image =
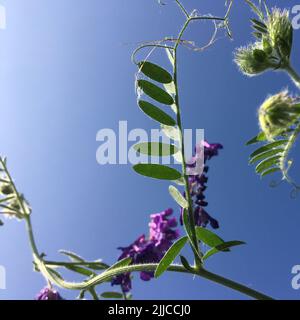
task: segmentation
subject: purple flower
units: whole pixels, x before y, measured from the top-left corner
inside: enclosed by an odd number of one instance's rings
[[[177,225],[176,218],[170,218],[173,212],[173,209],[168,209],[162,212],[150,215],[149,232],[149,236],[147,239],[144,234],[140,237],[128,247],[121,247],[117,249],[123,250],[121,256],[120,254],[119,260],[123,259],[127,257],[131,257],[134,264],[151,263],[156,263],[160,261],[175,239],[179,238],[179,231],[174,229]],[[112,281],[112,285],[120,285],[124,293],[131,291],[131,277],[129,272],[115,277]],[[155,276],[153,272],[141,272],[140,277],[143,281],[148,281]]]
[[[218,151],[224,147],[220,144],[210,144],[204,140],[204,167],[203,172],[199,175],[193,175],[189,176],[189,180],[190,192],[193,202],[194,217],[196,225],[206,227],[209,223],[214,230],[220,227],[218,221],[211,217],[203,207],[207,207],[208,203],[204,194],[207,187],[208,178],[207,175],[209,168],[206,164],[208,160],[218,155]],[[200,156],[201,149],[197,145],[195,149],[196,155],[192,158],[195,159]],[[181,214],[180,221],[183,225],[182,216],[183,212],[181,208]],[[195,166],[195,164],[189,164],[186,166],[191,167]]]
[[[49,288],[50,287],[46,287],[42,289],[36,297],[35,300],[64,300],[57,291]]]

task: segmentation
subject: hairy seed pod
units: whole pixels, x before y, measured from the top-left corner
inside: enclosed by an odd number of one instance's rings
[[[291,125],[295,123],[299,117],[300,113],[300,107],[295,104],[294,98],[290,97],[287,91],[283,91],[266,99],[259,109],[258,116],[259,114],[259,123],[262,130],[266,135],[269,140],[273,140],[277,136],[283,133],[289,129]]]

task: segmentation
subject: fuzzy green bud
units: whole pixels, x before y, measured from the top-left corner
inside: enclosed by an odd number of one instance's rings
[[[6,203],[7,207],[3,209],[3,212],[7,217],[11,218],[15,217],[19,219],[20,219],[24,218],[23,214],[19,211],[21,211],[21,207],[18,200],[15,198],[14,198]]]
[[[277,94],[266,99],[259,109],[258,116],[259,114],[259,123],[262,130],[266,136],[269,140],[273,140],[277,136],[285,132],[296,122],[299,117],[300,113],[300,109],[299,105],[295,104],[295,99],[289,96],[287,91],[284,91]]]
[[[267,53],[263,49],[261,43],[250,44],[248,47],[242,47],[238,49],[235,53],[235,58],[234,60],[242,72],[248,76],[252,76],[257,75],[271,68],[275,68],[276,67],[273,62],[269,60]]]
[[[12,185],[6,184],[2,184],[0,188],[0,193],[4,195],[9,195],[13,193],[14,192],[12,187],[10,186]]]
[[[267,26],[269,37],[272,47],[277,50],[282,59],[288,61],[290,57],[292,48],[293,40],[293,29],[292,24],[289,18],[289,10],[282,10],[274,8],[271,13],[269,17],[268,16]]]

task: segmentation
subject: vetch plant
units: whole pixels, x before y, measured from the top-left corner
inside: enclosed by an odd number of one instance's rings
[[[300,188],[290,176],[289,172],[294,161],[290,158],[290,152],[296,141],[300,131],[300,102],[299,97],[293,97],[286,89],[274,95],[269,96],[259,108],[258,112],[259,124],[261,131],[257,136],[247,142],[247,146],[258,143],[263,144],[250,155],[249,164],[256,164],[255,172],[263,177],[279,171],[282,175],[282,180],[291,184],[293,188],[292,194],[296,195]],[[293,47],[293,26],[289,15],[289,11],[285,9],[274,8],[269,9],[265,1],[259,1],[258,5],[249,0],[246,0],[258,18],[251,20],[254,31],[255,42],[245,47],[237,49],[235,53],[235,61],[241,71],[248,76],[256,76],[268,70],[275,71],[282,71],[288,74],[291,79],[298,89],[300,89],[300,77],[294,69],[291,62],[291,55]]]
[[[45,278],[47,285],[37,296],[37,300],[61,300],[62,298],[53,286],[70,290],[79,291],[78,299],[84,299],[87,293],[95,300],[102,298],[118,298],[131,299],[131,278],[134,273],[139,273],[142,280],[146,281],[159,277],[166,272],[177,272],[204,278],[242,293],[256,299],[270,299],[272,298],[253,289],[209,271],[205,267],[206,260],[213,255],[222,252],[230,252],[231,248],[245,243],[241,241],[225,241],[213,232],[205,228],[210,225],[214,229],[219,227],[218,221],[208,214],[205,208],[207,204],[204,193],[207,185],[208,160],[217,155],[222,146],[202,141],[196,146],[193,161],[186,161],[184,150],[185,146],[183,136],[182,110],[180,105],[178,79],[178,52],[180,45],[192,47],[196,51],[202,50],[189,41],[184,40],[184,33],[192,22],[212,21],[215,27],[215,31],[208,45],[215,41],[216,33],[219,29],[223,29],[231,37],[229,26],[229,16],[233,1],[228,2],[228,8],[224,17],[217,17],[210,15],[199,15],[196,10],[190,14],[179,0],[175,0],[185,19],[183,26],[176,38],[166,38],[162,40],[140,46],[133,54],[133,60],[136,64],[138,69],[136,84],[139,95],[138,104],[141,110],[152,119],[159,123],[167,135],[179,144],[176,154],[172,153],[181,163],[181,172],[171,167],[158,164],[137,164],[133,168],[138,174],[157,179],[170,181],[169,192],[172,197],[179,206],[181,211],[180,220],[184,228],[182,237],[171,208],[150,216],[149,235],[141,235],[133,243],[126,247],[120,247],[121,255],[116,263],[109,265],[100,260],[88,261],[77,254],[63,250],[59,252],[67,257],[70,261],[56,261],[48,260],[47,256],[39,250],[34,236],[31,219],[33,211],[23,195],[18,190],[7,167],[7,162],[5,158],[0,158],[0,185],[1,195],[0,206],[4,215],[24,221],[32,251],[34,268]],[[151,54],[141,61],[137,61],[137,54],[144,48],[159,49],[168,56],[172,67],[171,72],[149,60]],[[62,268],[81,275],[84,279],[80,282],[74,282],[65,280],[61,273]],[[121,286],[121,292],[108,292],[98,293],[100,285],[110,281],[113,286]],[[190,175],[198,157],[204,157],[204,166],[201,171],[196,174]],[[194,262],[189,261],[182,253],[182,249],[188,244],[193,254]],[[152,146],[150,141],[149,148],[135,147],[138,152],[142,151],[151,154],[151,150],[157,150],[157,146]],[[170,112],[163,111],[157,104],[164,105]],[[181,263],[173,263],[178,257]],[[168,150],[176,150],[171,146]]]

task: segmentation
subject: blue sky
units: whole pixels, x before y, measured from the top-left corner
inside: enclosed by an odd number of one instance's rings
[[[184,18],[171,0],[164,6],[159,6],[155,0],[108,1],[34,0],[1,0],[0,4],[6,5],[7,30],[0,30],[0,63],[1,117],[0,136],[1,154],[7,156],[10,169],[20,190],[25,193],[33,208],[32,218],[39,249],[53,259],[60,259],[57,250],[62,249],[73,250],[88,259],[102,258],[111,264],[118,256],[117,246],[125,246],[147,231],[149,214],[173,207],[177,216],[179,211],[167,191],[168,183],[150,180],[136,175],[129,165],[101,166],[96,162],[96,151],[100,144],[96,140],[96,133],[103,128],[117,129],[119,120],[127,120],[129,129],[142,128],[149,130],[156,126],[137,109],[134,88],[135,67],[130,60],[130,55],[138,43],[178,34]],[[298,253],[300,215],[299,211],[300,199],[290,199],[290,186],[283,184],[274,189],[269,187],[270,180],[261,181],[247,162],[250,148],[243,146],[257,131],[256,109],[269,93],[275,93],[288,86],[294,94],[296,89],[284,73],[268,73],[260,77],[248,79],[241,75],[232,61],[234,48],[250,43],[249,8],[240,1],[235,2],[231,21],[235,41],[229,41],[220,34],[220,39],[213,47],[202,53],[197,53],[181,48],[179,74],[184,126],[188,128],[204,128],[208,141],[222,143],[224,148],[219,157],[211,161],[207,197],[209,204],[208,211],[219,220],[221,227],[218,232],[226,240],[245,240],[247,245],[214,257],[207,264],[208,269],[260,290],[277,298],[288,299],[300,299],[300,292],[291,288],[291,268],[300,262]],[[0,290],[0,299],[31,299],[45,284],[41,276],[32,271],[31,255],[23,222],[8,221],[0,231],[0,264],[7,269],[7,290]],[[240,294],[206,281],[183,275],[166,274],[159,279],[146,283],[135,277],[133,292],[135,299],[245,299]],[[189,10],[196,8],[202,13],[223,14],[223,1],[185,1]],[[211,31],[210,23],[192,24],[186,36],[200,44],[207,40]],[[296,69],[300,70],[299,48],[300,30],[295,32],[293,60]],[[292,7],[297,1],[268,1],[272,5]],[[66,298],[74,298],[77,293],[62,291]],[[107,284],[98,291],[111,289]]]

